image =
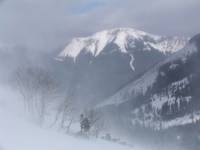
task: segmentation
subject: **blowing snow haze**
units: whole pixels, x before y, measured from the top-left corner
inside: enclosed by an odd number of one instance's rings
[[[86,0],[0,0],[0,126],[0,150],[62,150],[66,149],[85,150],[96,150],[100,149],[111,150],[199,150],[200,144],[200,104],[199,100],[200,94],[200,60],[200,39],[199,32],[200,22],[198,18],[200,13],[200,0],[194,0],[187,1],[179,0]]]

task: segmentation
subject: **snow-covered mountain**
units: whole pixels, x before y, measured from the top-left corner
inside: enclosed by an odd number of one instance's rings
[[[200,72],[199,68],[200,62],[200,34],[191,39],[187,45],[181,50],[175,53],[156,65],[136,80],[126,85],[112,96],[100,104],[97,108],[107,113],[106,115],[112,118],[114,116],[113,113],[120,112],[120,117],[114,120],[119,124],[122,124],[119,122],[126,122],[123,127],[125,128],[129,127],[129,133],[131,128],[136,132],[138,131],[138,127],[141,129],[146,131],[146,136],[152,130],[163,130],[162,132],[169,137],[176,140],[178,134],[189,148],[194,142],[198,140],[199,136],[196,132],[196,128],[199,126],[200,120],[200,109],[199,94]],[[133,129],[137,128],[137,130]],[[162,133],[160,132],[156,134]]]
[[[128,48],[137,48],[137,45],[141,43],[144,46],[139,50],[150,50],[154,48],[161,52],[166,53],[173,53],[183,48],[188,40],[188,38],[182,37],[163,37],[143,32],[143,31],[136,30],[131,28],[115,28],[117,29],[105,30],[97,33],[91,36],[87,37],[78,38],[74,38],[58,56],[61,60],[62,59],[66,57],[71,57],[75,60],[82,53],[89,53],[93,56],[96,57],[103,53],[105,50],[106,46],[112,43],[116,45],[119,49],[117,50],[122,53],[129,53]]]
[[[118,90],[129,82],[136,79],[147,70],[151,68],[156,64],[166,58],[173,53],[184,47],[188,40],[188,38],[180,37],[165,37],[154,35],[137,30],[129,28],[116,28],[118,29],[105,30],[88,37],[76,38],[71,41],[62,52],[58,55],[57,60],[62,61],[59,63],[65,64],[66,69],[68,73],[65,74],[65,79],[70,77],[69,81],[76,81],[71,83],[67,83],[71,88],[73,84],[73,86],[76,90],[75,95],[80,95],[74,99],[79,99],[96,103],[110,96]]]
[[[154,66],[154,67],[150,69],[143,75],[136,80],[128,84],[128,85],[121,89],[112,96],[102,103],[101,106],[112,105],[118,105],[122,103],[126,102],[133,98],[132,96],[138,96],[138,94],[145,94],[148,90],[148,89],[152,87],[152,86],[156,81],[157,77],[159,74],[159,68],[166,64],[180,59],[184,61],[188,58],[187,57],[197,51],[197,48],[192,44],[187,44],[184,48],[177,52],[172,55]],[[173,62],[170,66],[171,69],[173,69],[177,67],[175,63],[174,65]]]
[[[199,67],[200,63],[200,35],[193,37],[188,43],[188,38],[170,37],[163,37],[154,35],[133,29],[125,28],[120,28],[99,32],[89,37],[73,39],[57,57],[57,61],[50,59],[52,55],[48,56],[47,60],[41,61],[39,58],[37,62],[33,59],[34,64],[44,64],[45,68],[50,68],[50,73],[53,73],[52,77],[59,81],[59,86],[57,90],[61,93],[64,98],[73,102],[73,109],[75,109],[78,115],[88,108],[92,108],[103,113],[104,116],[100,116],[106,121],[106,132],[111,132],[110,128],[121,136],[128,136],[136,141],[135,137],[142,139],[138,140],[143,143],[152,143],[159,140],[162,136],[169,139],[167,144],[172,142],[179,143],[176,141],[183,137],[184,144],[191,146],[187,142],[195,141],[199,136],[195,133],[200,121],[200,104],[198,98],[200,97],[199,93],[200,73]],[[23,51],[14,53],[7,51],[3,45],[0,51],[0,60],[2,66],[0,71],[7,70],[8,66],[15,64],[14,70],[19,66],[26,64],[31,61],[27,57]],[[0,138],[6,148],[12,148],[7,141],[11,140],[14,141],[18,139],[12,137],[14,129],[19,136],[19,132],[23,131],[21,125],[30,127],[29,123],[21,123],[21,119],[14,120],[12,113],[5,122],[1,126],[3,135]],[[27,134],[25,133],[14,146],[19,146],[22,150],[28,148],[23,145],[23,141]],[[11,128],[15,122],[19,123],[19,127]],[[0,111],[3,113],[8,113],[1,108],[5,104],[1,104]],[[73,140],[69,137],[63,135],[61,139],[66,139]],[[69,143],[65,144],[61,143],[64,149]],[[57,140],[52,135],[51,141]],[[33,130],[37,132],[38,128],[33,127]],[[43,147],[48,147],[48,144],[44,144]],[[5,115],[0,115],[3,120]],[[45,135],[40,141],[47,137]],[[80,109],[74,108],[75,105]],[[78,141],[72,142],[77,144]],[[33,145],[37,144],[37,140]],[[45,57],[41,56],[42,60]],[[32,141],[29,138],[28,142]],[[158,142],[163,144],[163,141]],[[46,66],[43,62],[48,64]]]
[[[199,147],[199,134],[200,112],[200,104],[199,100],[200,86],[200,72],[199,68],[200,62],[200,34],[191,39],[185,47],[157,64],[137,79],[129,83],[118,91],[112,96],[106,99],[95,108],[104,113],[104,117],[108,120],[110,119],[113,125],[111,131],[115,127],[114,131],[116,132],[123,129],[126,133],[137,137],[141,136],[141,139],[149,141],[150,138],[157,137],[167,138],[169,140],[176,143],[180,142],[187,149],[194,149]]]
[[[128,53],[127,48],[130,47],[136,47],[137,41],[144,41],[145,49],[143,50],[150,50],[152,46],[153,47],[158,50],[162,52],[168,52],[172,53],[175,52],[184,47],[187,41],[187,38],[173,37],[163,37],[154,35],[137,30],[129,28],[116,28],[118,29],[105,30],[88,37],[78,38],[73,39],[67,46],[60,54],[59,56],[62,57],[73,57],[75,60],[79,54],[83,51],[90,53],[94,56],[97,57],[104,49],[108,44],[113,43],[114,43],[120,48],[119,51],[123,53]]]

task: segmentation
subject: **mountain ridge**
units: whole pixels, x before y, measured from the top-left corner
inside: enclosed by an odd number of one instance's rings
[[[78,38],[74,38],[58,56],[60,58],[69,57],[73,57],[75,61],[79,54],[83,51],[91,53],[94,57],[97,57],[109,43],[113,43],[117,45],[122,53],[128,53],[127,51],[127,47],[130,46],[134,47],[136,45],[134,45],[137,40],[141,40],[146,41],[145,43],[146,49],[144,50],[150,50],[149,46],[150,47],[157,49],[162,52],[167,53],[167,52],[172,53],[184,47],[185,44],[188,40],[188,38],[182,37],[164,37],[155,35],[138,30],[130,28],[117,28],[109,30],[104,30],[96,33],[91,36]],[[133,42],[131,43],[129,45],[129,42]]]

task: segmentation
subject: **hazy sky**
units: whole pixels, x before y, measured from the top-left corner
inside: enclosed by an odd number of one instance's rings
[[[95,32],[103,29],[107,29],[115,27],[130,27],[142,30],[159,35],[181,35],[190,36],[200,32],[200,21],[199,17],[200,13],[200,0],[0,0],[0,26],[0,43],[24,45],[40,49],[49,50],[57,48],[61,48],[73,37],[89,35]]]

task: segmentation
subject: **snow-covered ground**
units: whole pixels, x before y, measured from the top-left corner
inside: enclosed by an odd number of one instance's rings
[[[40,127],[32,122],[27,116],[20,105],[21,102],[16,99],[20,98],[5,88],[0,88],[0,150],[73,150],[129,150],[133,149],[140,150],[140,148],[133,148],[98,139],[85,139],[77,138],[70,136],[51,128],[45,128]]]

